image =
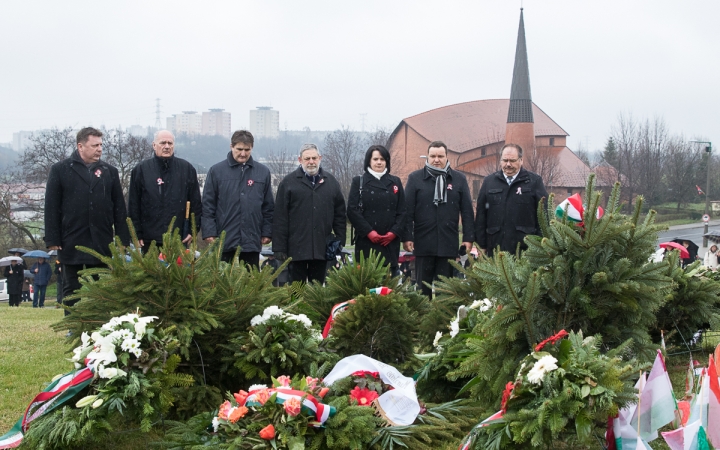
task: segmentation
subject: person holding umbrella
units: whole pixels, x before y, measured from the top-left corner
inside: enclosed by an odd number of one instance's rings
[[[190,213],[195,213],[196,227],[200,229],[202,208],[200,190],[196,170],[189,162],[174,155],[174,136],[170,131],[162,130],[156,133],[152,144],[154,156],[141,162],[132,171],[129,192],[128,210],[140,244],[145,254],[153,241],[162,246],[162,236],[167,230],[173,218],[175,218],[174,227],[180,230],[183,243],[188,244],[192,238],[192,231],[190,227]]]
[[[4,275],[6,279],[8,295],[9,295],[9,306],[14,306],[19,307],[21,299],[23,281],[25,268],[20,257],[16,256],[4,257],[0,262],[3,265],[7,265],[4,270]]]
[[[44,308],[45,295],[47,286],[52,276],[52,269],[46,260],[46,256],[49,257],[45,252],[39,251],[34,251],[38,253],[30,252],[25,255],[28,257],[37,257],[38,261],[31,266],[30,271],[34,278],[33,287],[34,285],[33,308]]]

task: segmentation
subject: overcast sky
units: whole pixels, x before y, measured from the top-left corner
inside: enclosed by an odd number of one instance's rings
[[[344,125],[360,130],[363,112],[367,130],[379,126],[394,128],[403,118],[439,107],[467,101],[509,97],[520,7],[520,0],[420,1],[416,0],[304,1],[15,1],[0,1],[0,142],[9,142],[14,131],[52,127],[154,125],[156,97],[161,99],[162,124],[167,116],[185,110],[224,108],[232,113],[232,128],[247,127],[250,108],[267,105],[280,111],[280,129],[332,130]],[[720,0],[632,0],[524,0],[524,11],[533,101],[570,134],[568,145],[575,150],[581,142],[592,150],[602,147],[621,111],[639,119],[663,117],[673,132],[713,140],[720,149],[718,78],[720,74]]]

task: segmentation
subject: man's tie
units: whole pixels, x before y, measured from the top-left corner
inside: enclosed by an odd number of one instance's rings
[[[513,176],[509,176],[511,177],[507,177],[508,186],[509,184],[510,186],[514,178]]]

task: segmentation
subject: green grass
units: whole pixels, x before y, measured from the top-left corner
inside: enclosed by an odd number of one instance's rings
[[[51,302],[47,302],[50,307],[39,309],[33,309],[30,303],[22,303],[20,308],[10,308],[7,302],[0,303],[0,364],[0,435],[9,430],[24,412],[32,398],[44,389],[45,385],[49,383],[55,375],[68,372],[74,367],[66,359],[66,348],[64,334],[53,332],[49,326],[63,318],[63,310],[54,308],[54,297],[50,297]]]

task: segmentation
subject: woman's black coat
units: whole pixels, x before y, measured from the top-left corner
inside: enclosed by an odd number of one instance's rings
[[[363,183],[362,190],[362,198],[360,192],[360,176],[353,178],[349,194],[347,215],[356,232],[357,238],[355,249],[355,257],[358,262],[361,251],[367,259],[371,249],[381,254],[392,268],[397,268],[400,248],[400,243],[404,236],[406,211],[404,189],[399,178],[389,174],[384,174],[379,180],[366,171],[362,176]],[[392,231],[397,237],[387,246],[373,244],[367,236],[373,230],[382,235]]]
[[[25,267],[21,262],[13,266],[9,266],[5,267],[4,275],[6,279],[7,287],[7,291],[9,295],[14,295],[12,294],[21,295],[22,294],[24,277],[24,273]],[[10,270],[12,270],[13,274],[10,274]]]

